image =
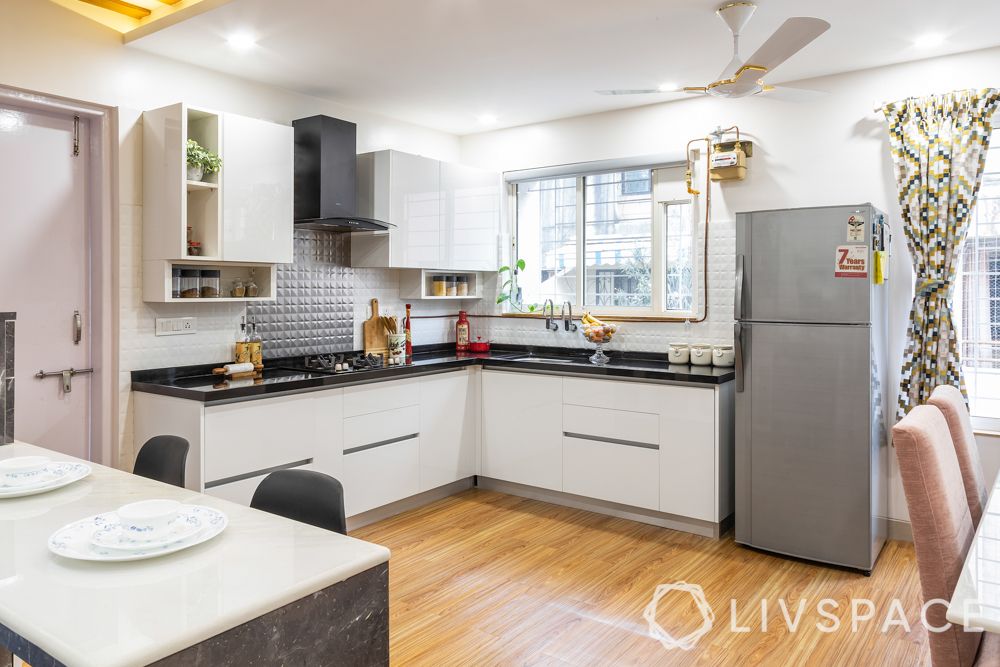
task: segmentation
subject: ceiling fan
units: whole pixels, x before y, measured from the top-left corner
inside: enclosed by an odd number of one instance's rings
[[[736,98],[749,96],[772,90],[763,80],[765,76],[829,29],[830,25],[826,20],[810,17],[795,17],[787,19],[746,61],[739,54],[739,40],[740,32],[754,14],[757,6],[751,2],[732,2],[719,7],[715,12],[726,23],[733,35],[733,57],[717,80],[706,85],[680,88],[598,90],[599,95],[626,95],[677,92],[681,90],[685,92],[725,98]]]

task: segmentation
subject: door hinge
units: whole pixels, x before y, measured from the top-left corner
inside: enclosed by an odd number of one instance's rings
[[[76,157],[80,155],[80,117],[77,115],[74,116],[73,143],[73,156]]]

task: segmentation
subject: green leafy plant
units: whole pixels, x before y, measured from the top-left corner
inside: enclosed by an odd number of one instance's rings
[[[221,157],[217,154],[202,147],[198,142],[193,139],[188,139],[186,147],[186,160],[188,165],[194,167],[201,166],[203,170],[206,174],[215,173],[221,169],[222,163]]]
[[[525,269],[526,265],[525,260],[519,258],[513,268],[509,266],[503,266],[498,269],[498,275],[502,281],[499,294],[496,300],[497,304],[509,303],[513,308],[522,312],[535,312],[537,308],[537,304],[529,304],[525,305],[520,302],[520,296],[516,284],[516,278],[517,274]]]

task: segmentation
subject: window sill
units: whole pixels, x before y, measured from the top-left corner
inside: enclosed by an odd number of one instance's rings
[[[602,313],[598,311],[590,311],[594,317],[612,322],[650,322],[673,323],[683,323],[689,321],[693,323],[699,318],[695,315],[651,315],[647,316],[637,315],[621,315],[610,313]],[[545,319],[541,312],[521,313],[510,312],[500,314],[501,318],[524,319]],[[573,321],[580,321],[579,315],[574,314]],[[562,319],[557,312],[553,319]]]

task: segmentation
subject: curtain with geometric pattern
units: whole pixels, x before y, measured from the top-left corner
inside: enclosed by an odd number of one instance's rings
[[[889,123],[890,148],[895,168],[904,229],[916,278],[907,336],[898,404],[899,415],[903,416],[913,407],[925,403],[935,386],[949,383],[966,392],[958,349],[957,333],[952,321],[950,298],[961,246],[966,235],[979,188],[990,138],[992,118],[1000,98],[1000,90],[961,91],[921,98],[910,98],[884,106],[882,110]]]

